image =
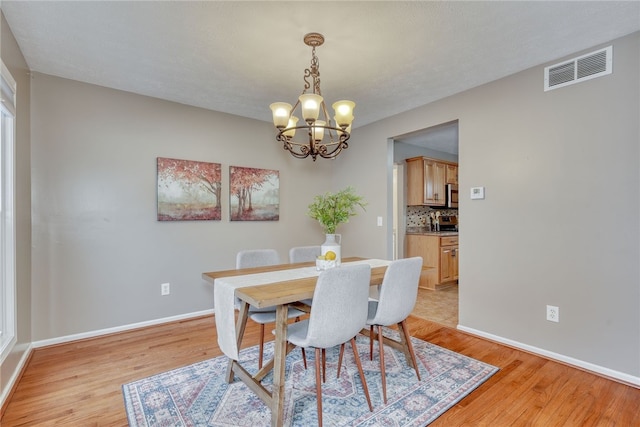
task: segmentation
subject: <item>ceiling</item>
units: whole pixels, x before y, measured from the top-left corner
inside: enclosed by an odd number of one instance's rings
[[[458,120],[450,122],[444,123],[424,129],[420,129],[410,133],[394,137],[394,141],[414,145],[425,148],[458,156]]]
[[[640,30],[640,1],[516,1],[512,2],[494,1],[388,1],[292,2],[270,1],[21,1],[1,0],[1,8],[31,70],[52,75],[270,122],[269,103],[276,101],[294,102],[304,87],[303,72],[309,65],[312,51],[301,41],[307,32],[324,33],[325,44],[317,48],[324,97],[330,103],[342,98],[356,101],[354,128],[403,112],[465,90]],[[425,143],[415,133],[410,143]]]

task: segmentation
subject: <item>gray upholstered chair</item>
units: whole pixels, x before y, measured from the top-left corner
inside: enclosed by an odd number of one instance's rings
[[[295,263],[308,262],[315,261],[318,256],[321,255],[321,246],[317,245],[318,246],[306,246],[292,247],[289,252],[289,259],[290,263]]]
[[[306,246],[292,247],[289,252],[289,259],[290,263],[294,263],[311,262],[316,260],[319,255],[321,255],[321,246],[317,245],[318,246]],[[304,305],[311,306],[312,304],[312,299],[308,299],[301,301]]]
[[[236,269],[259,267],[281,264],[277,251],[270,249],[256,249],[254,250],[243,250],[237,253],[236,260]],[[260,332],[259,355],[258,367],[262,369],[264,348],[265,330],[265,325],[269,323],[275,323],[276,317],[276,306],[260,308],[249,306],[249,318],[260,325]],[[291,307],[288,311],[288,318],[297,318],[305,314],[304,312]]]
[[[418,365],[406,324],[406,319],[413,309],[417,298],[418,287],[423,261],[421,257],[414,257],[392,261],[386,271],[381,286],[378,300],[369,302],[369,311],[366,323],[370,326],[370,357],[373,361],[373,343],[374,327],[376,327],[379,344],[382,384],[384,403],[387,404],[386,387],[386,377],[384,361],[382,326],[397,325],[401,335],[401,341],[405,346],[405,354],[409,354],[419,381],[420,377]]]
[[[361,329],[365,327],[368,309],[368,295],[371,273],[371,266],[364,264],[344,266],[323,271],[319,275],[313,297],[314,302],[308,319],[292,324],[288,326],[287,338],[289,342],[302,348],[315,348],[316,397],[317,401],[318,425],[322,425],[321,364],[321,350],[343,344],[350,341],[364,390],[370,410],[373,410],[366,381],[358,353],[356,348],[355,337]],[[339,358],[338,366],[339,368],[343,357]]]

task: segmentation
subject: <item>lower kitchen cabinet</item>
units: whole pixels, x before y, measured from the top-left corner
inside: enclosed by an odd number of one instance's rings
[[[449,246],[445,247],[441,247],[440,272],[440,283],[449,282],[458,279],[458,262],[457,257],[459,250],[457,246]]]
[[[421,256],[423,259],[423,266],[433,268],[423,272],[420,282],[420,287],[436,290],[454,284],[458,279],[458,257],[459,253],[458,244],[458,236],[446,236],[414,234],[407,234],[405,239],[406,247],[406,257]]]

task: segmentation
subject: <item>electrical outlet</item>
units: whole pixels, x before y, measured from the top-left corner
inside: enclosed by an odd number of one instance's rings
[[[165,283],[161,284],[161,295],[165,296],[170,294],[170,283]]]
[[[546,307],[546,320],[554,322],[559,322],[559,307],[548,305]]]

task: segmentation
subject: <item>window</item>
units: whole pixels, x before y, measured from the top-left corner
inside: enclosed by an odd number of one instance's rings
[[[0,111],[0,247],[0,362],[4,361],[16,341],[16,297],[15,252],[14,180],[15,116],[16,84],[5,65],[0,60],[1,68],[0,90],[1,94]]]

